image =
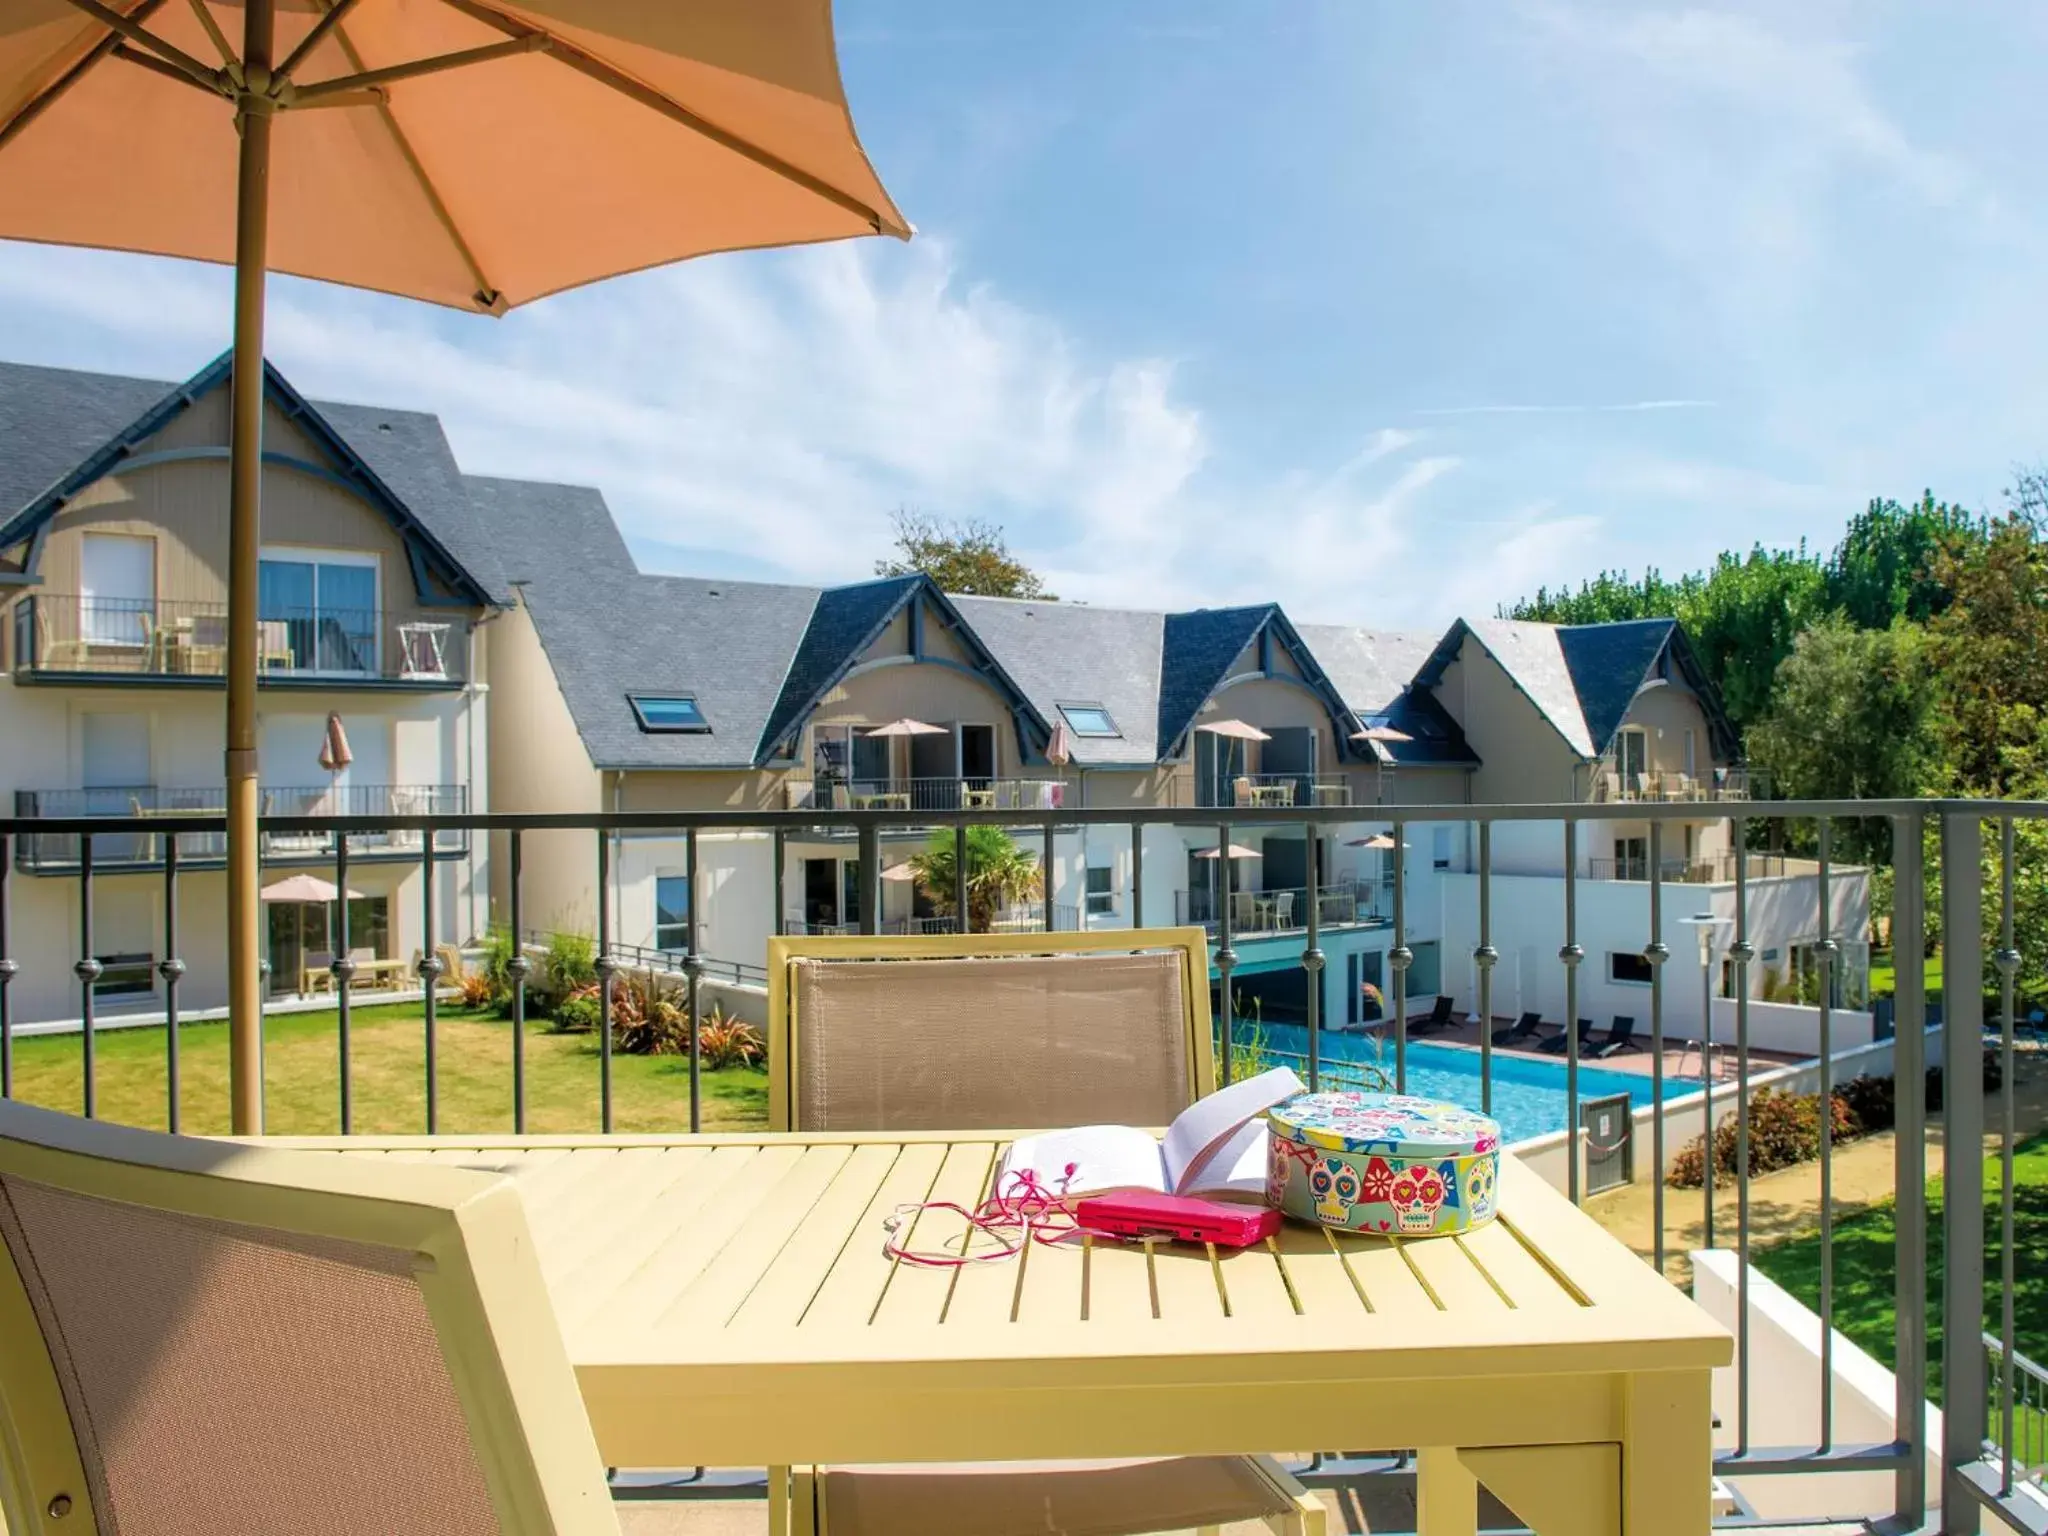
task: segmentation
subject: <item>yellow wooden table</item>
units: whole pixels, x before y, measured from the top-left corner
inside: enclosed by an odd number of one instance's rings
[[[1227,1255],[1163,1245],[1034,1246],[1022,1261],[942,1271],[892,1263],[883,1252],[883,1218],[909,1202],[980,1199],[989,1184],[1002,1138],[956,1134],[322,1140],[297,1144],[503,1170],[523,1188],[538,1249],[605,1460],[621,1467],[1139,1456],[1311,1448],[1421,1448],[1419,1486],[1428,1536],[1472,1536],[1478,1478],[1543,1536],[1691,1536],[1710,1525],[1710,1370],[1731,1358],[1729,1335],[1532,1173],[1503,1159],[1500,1219],[1472,1235],[1401,1243],[1292,1226],[1265,1248]]]

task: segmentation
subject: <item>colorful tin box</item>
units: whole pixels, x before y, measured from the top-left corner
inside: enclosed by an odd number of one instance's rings
[[[1479,1227],[1494,1216],[1501,1132],[1493,1119],[1455,1105],[1416,1097],[1346,1092],[1300,1094],[1268,1111],[1271,1140],[1267,1194],[1287,1215],[1342,1230],[1409,1236],[1452,1234]]]

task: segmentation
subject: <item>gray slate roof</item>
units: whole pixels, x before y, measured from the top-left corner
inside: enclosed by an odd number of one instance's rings
[[[1392,708],[1441,637],[1434,632],[1380,630],[1336,625],[1301,625],[1297,629],[1351,709],[1363,717],[1378,717]]]
[[[30,504],[142,415],[183,388],[183,384],[0,362],[0,524]],[[438,418],[430,414],[315,400],[310,403],[369,468],[495,602],[509,602],[489,533],[479,520]]]
[[[958,596],[951,601],[1047,721],[1057,724],[1059,704],[1100,704],[1124,733],[1118,738],[1074,737],[1074,761],[1081,766],[1148,765],[1157,759],[1156,725],[1165,615],[1158,613],[1022,600]]]

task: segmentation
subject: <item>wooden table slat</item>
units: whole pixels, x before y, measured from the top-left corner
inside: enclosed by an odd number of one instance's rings
[[[731,1318],[734,1326],[751,1329],[795,1327],[811,1307],[835,1269],[848,1263],[854,1246],[880,1251],[881,1225],[896,1168],[911,1151],[892,1145],[853,1146],[822,1196],[805,1215],[783,1250]]]
[[[865,1210],[856,1230],[798,1318],[800,1329],[834,1332],[866,1326],[896,1264],[885,1252],[884,1222],[898,1207],[920,1203],[933,1197],[933,1188],[946,1159],[947,1147],[936,1142],[902,1146]],[[738,1323],[751,1327],[747,1309],[742,1310]]]
[[[1523,1244],[1506,1224],[1495,1222],[1455,1239],[1473,1260],[1505,1292],[1512,1307],[1522,1311],[1553,1314],[1578,1312],[1581,1305]]]
[[[886,1273],[873,1315],[874,1322],[897,1325],[910,1321],[935,1324],[942,1319],[958,1270],[898,1262]],[[971,1209],[983,1199],[999,1147],[994,1141],[962,1141],[950,1147],[928,1197],[931,1202],[949,1202]],[[944,1212],[924,1212],[912,1222],[904,1245],[913,1249],[936,1248],[956,1241],[968,1231],[961,1219]]]
[[[1435,1317],[1442,1310],[1415,1274],[1414,1269],[1397,1246],[1383,1238],[1356,1237],[1339,1234],[1334,1236],[1333,1246],[1374,1314],[1401,1317]]]
[[[615,1226],[599,1241],[578,1244],[571,1236],[556,1237],[554,1229],[535,1235],[544,1245],[560,1240],[569,1250],[557,1295],[573,1295],[601,1289],[638,1263],[714,1191],[719,1180],[709,1172],[709,1163],[723,1152],[731,1153],[725,1166],[735,1171],[746,1154],[729,1150],[690,1146],[661,1150],[634,1202],[617,1209]]]
[[[1089,1323],[1109,1328],[1151,1322],[1155,1316],[1151,1275],[1151,1242],[1132,1243],[1100,1238],[1089,1238],[1085,1257],[1084,1316]]]
[[[749,1214],[705,1268],[653,1320],[657,1329],[679,1320],[724,1327],[758,1285],[850,1158],[852,1147],[805,1148],[795,1166]]]

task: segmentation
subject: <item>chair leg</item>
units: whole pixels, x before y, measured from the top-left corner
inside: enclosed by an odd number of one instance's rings
[[[790,1467],[770,1465],[767,1469],[767,1494],[770,1536],[790,1536],[792,1491]]]

